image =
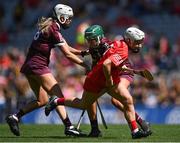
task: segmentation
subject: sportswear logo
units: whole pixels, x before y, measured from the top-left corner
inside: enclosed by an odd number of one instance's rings
[[[117,65],[121,64],[123,62],[122,57],[118,54],[114,54],[113,56],[113,60],[116,64]]]
[[[36,34],[34,36],[34,40],[37,40],[39,38],[40,32],[39,30],[37,33],[36,31]]]
[[[79,134],[79,132],[74,130],[71,130],[71,129],[67,131],[72,132],[75,134]]]
[[[14,115],[12,115],[13,118],[17,121],[18,121],[18,118]]]

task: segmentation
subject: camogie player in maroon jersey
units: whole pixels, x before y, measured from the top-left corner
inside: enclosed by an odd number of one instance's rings
[[[47,104],[48,100],[49,100],[48,95],[55,95],[59,97],[63,97],[61,89],[56,80],[52,74],[48,66],[50,61],[50,57],[51,49],[58,47],[69,60],[86,68],[87,70],[88,66],[76,55],[81,55],[81,51],[75,49],[69,46],[66,41],[61,34],[60,31],[62,28],[65,29],[69,27],[72,21],[73,11],[71,7],[63,4],[57,4],[53,9],[53,16],[48,18],[41,18],[38,24],[38,30],[33,39],[30,47],[25,61],[22,66],[21,71],[26,77],[29,83],[31,88],[34,92],[37,98],[37,100],[31,102],[24,107],[20,109],[17,113],[6,116],[6,120],[13,134],[19,137],[20,133],[18,123],[21,117],[32,111],[41,107]],[[84,134],[78,131],[71,123],[70,119],[69,119],[64,106],[57,106],[56,110],[63,122],[65,126],[65,131],[63,132],[67,135],[78,136],[84,136]]]
[[[131,130],[132,139],[137,138],[146,137],[152,133],[146,125],[147,130],[143,130],[138,127],[137,122],[137,116],[139,117],[135,111],[132,97],[128,89],[129,86],[133,80],[133,73],[126,70],[122,67],[131,68],[131,65],[128,60],[128,50],[132,50],[134,52],[138,53],[142,45],[145,36],[144,32],[134,27],[131,27],[126,30],[124,37],[125,38],[121,40],[109,41],[108,39],[104,39],[104,34],[101,26],[97,25],[93,25],[86,29],[85,33],[85,37],[88,42],[89,46],[89,51],[94,59],[97,59],[96,63],[93,67],[91,71],[87,75],[84,85],[84,91],[83,95],[81,99],[73,97],[63,98],[58,98],[55,96],[51,97],[49,102],[45,108],[45,114],[47,115],[58,105],[63,105],[83,109],[87,109],[89,113],[92,129],[90,136],[97,136],[93,134],[93,127],[96,126],[97,128],[97,121],[93,123],[92,116],[94,119],[96,112],[93,111],[92,105],[102,94],[102,93],[106,92],[113,97],[112,100],[113,104],[121,110],[122,110]]]

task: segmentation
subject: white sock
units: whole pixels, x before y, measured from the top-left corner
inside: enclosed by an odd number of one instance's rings
[[[54,102],[57,106],[57,102],[58,98],[54,100]]]
[[[134,134],[140,130],[137,128],[131,132]]]

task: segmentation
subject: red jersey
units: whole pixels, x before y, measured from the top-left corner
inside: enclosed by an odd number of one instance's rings
[[[127,74],[125,73],[120,71],[119,68],[120,67],[125,64],[128,68],[130,65],[130,63],[128,61],[128,47],[126,43],[122,40],[120,41],[115,41],[111,44],[111,48],[110,48],[105,52],[103,56],[97,63],[93,68],[91,72],[89,72],[85,80],[84,87],[85,90],[90,92],[97,93],[101,92],[106,86],[106,79],[103,70],[103,63],[106,59],[110,59],[114,64],[115,66],[111,68],[111,73],[113,80],[114,84],[118,84],[120,81],[120,75],[123,74]]]
[[[64,38],[62,36],[60,32],[60,25],[54,21],[53,21],[48,30],[48,32],[45,32],[43,33],[39,31],[36,33],[29,49],[26,60],[21,69],[21,72],[27,74],[35,74],[39,75],[43,74],[48,73],[50,72],[49,68],[48,68],[51,51],[52,48],[56,47],[56,45],[60,45],[64,42]]]

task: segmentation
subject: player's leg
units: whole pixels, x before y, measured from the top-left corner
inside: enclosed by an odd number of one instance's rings
[[[17,113],[10,115],[9,114],[6,118],[6,120],[13,134],[17,135],[18,137],[20,134],[18,123],[20,121],[21,117],[28,113],[45,105],[48,101],[47,93],[42,89],[44,88],[40,88],[40,84],[37,82],[36,81],[33,77],[29,76],[27,76],[28,81],[37,98],[37,100],[32,101],[19,110]]]
[[[121,82],[112,89],[112,90],[108,92],[111,96],[118,100],[123,104],[124,108],[124,115],[128,123],[131,130],[132,136],[132,138],[138,138],[147,136],[145,134],[145,133],[140,130],[139,129],[135,119],[135,111],[132,97],[129,92],[128,89],[128,85],[129,87],[130,83],[127,79],[123,78],[121,78]]]
[[[84,91],[81,99],[77,98],[66,98],[64,102],[64,105],[67,106],[75,108],[83,109],[87,109],[86,110],[98,99],[101,95],[97,93],[87,92],[89,91]]]
[[[137,114],[139,113],[135,112],[135,115],[136,121],[143,130],[143,131],[147,131],[146,132],[150,134],[148,135],[152,134],[152,131],[151,131],[149,122],[147,122],[140,117],[141,116]],[[123,112],[124,112],[124,108],[123,104],[114,98],[111,98],[111,101],[114,106]]]
[[[95,101],[87,110],[91,126],[91,131],[88,136],[91,137],[101,137],[102,135],[101,131],[99,130],[97,118],[97,104]]]
[[[41,75],[39,80],[41,83],[41,84],[46,91],[51,97],[50,99],[53,99],[54,97],[54,95],[58,97],[61,97],[62,99],[63,95],[61,89],[59,85],[54,77],[51,73],[47,73],[49,74]],[[56,110],[58,114],[62,120],[64,125],[65,125],[65,134],[68,135],[79,136],[83,136],[86,135],[82,133],[77,130],[76,129],[72,124],[69,118],[65,108],[64,106],[58,106],[57,105]]]
[[[102,95],[90,92],[84,91],[81,99],[75,97],[59,98],[58,99],[55,95],[53,98],[52,97],[46,106],[45,108],[45,112],[46,116],[48,116],[52,110],[56,108],[56,106],[61,105],[63,105],[75,108],[82,109],[82,110],[90,108],[88,107],[95,102],[99,96],[100,96]]]
[[[69,106],[70,107],[77,108],[85,110],[89,110],[89,112],[91,112],[91,116],[92,114],[92,112],[97,112],[95,111],[97,110],[93,111],[90,111],[91,109],[92,108],[94,108],[94,104],[92,107],[91,106],[97,99],[100,95],[100,94],[91,93],[91,92],[84,91],[84,92],[81,99],[73,97],[63,98],[59,98],[55,97],[50,99],[49,103],[46,105],[45,110],[45,114],[48,115],[49,115],[52,110],[56,108],[56,106],[61,105]],[[97,126],[96,113],[94,114],[96,115],[92,117],[93,121],[94,119],[96,120],[94,123],[92,120],[92,124],[94,125],[96,124]]]

